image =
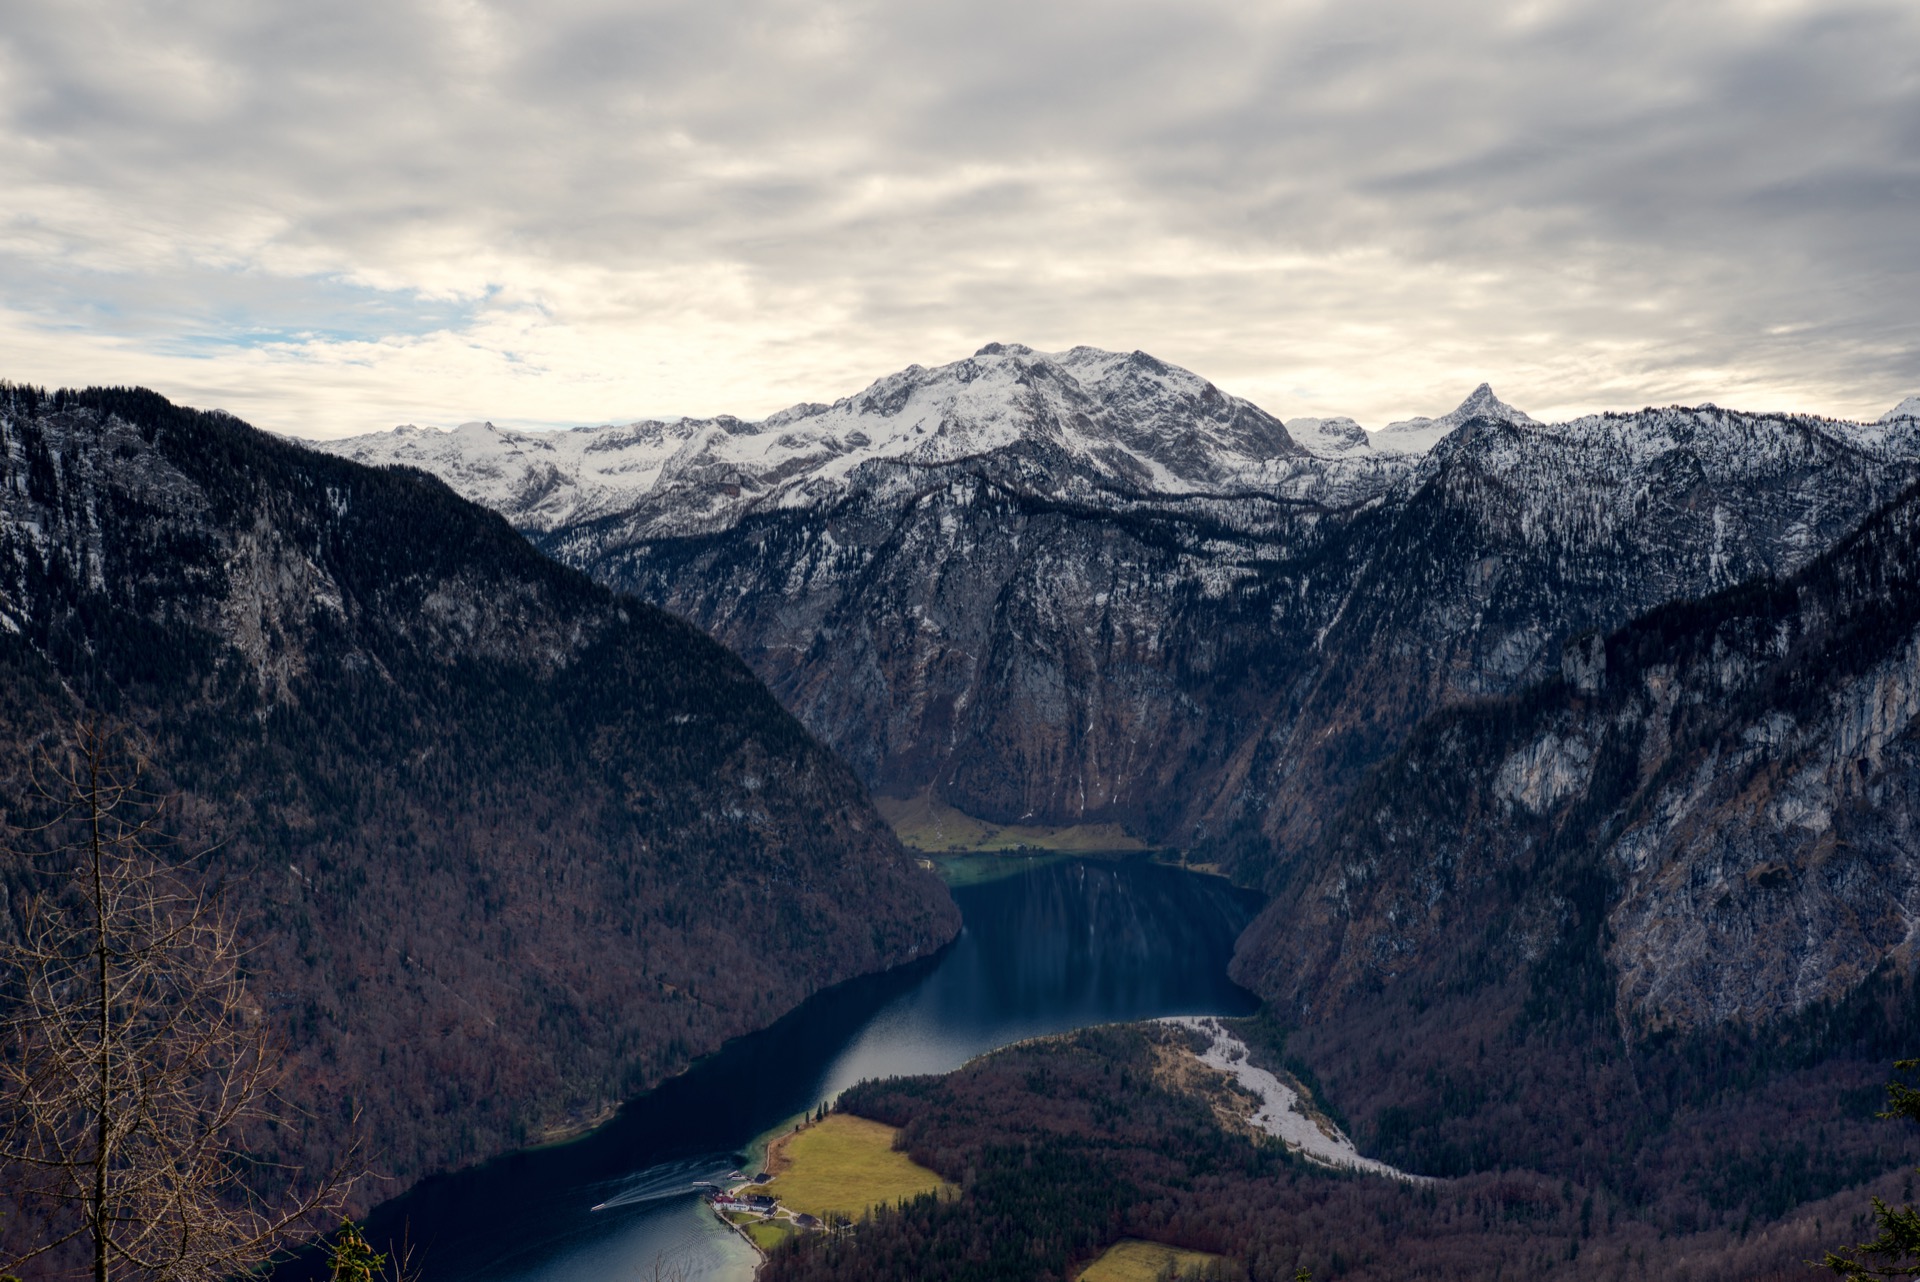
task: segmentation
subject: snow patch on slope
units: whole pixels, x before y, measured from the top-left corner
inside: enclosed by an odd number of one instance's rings
[[[1366,431],[1352,418],[1343,415],[1325,418],[1305,417],[1287,420],[1285,426],[1290,436],[1304,448],[1319,458],[1337,458],[1371,451],[1373,447]]]

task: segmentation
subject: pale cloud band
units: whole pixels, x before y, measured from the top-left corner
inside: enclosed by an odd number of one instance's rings
[[[124,5],[15,0],[0,48],[0,375],[49,383],[136,382],[285,431],[341,435],[408,421],[587,422],[669,413],[758,415],[800,399],[832,399],[895,367],[953,359],[988,340],[1145,349],[1195,369],[1284,416],[1348,413],[1368,423],[1445,409],[1482,377],[1538,416],[1688,400],[1871,417],[1920,385],[1920,9],[1911,4],[1024,3],[405,3]]]

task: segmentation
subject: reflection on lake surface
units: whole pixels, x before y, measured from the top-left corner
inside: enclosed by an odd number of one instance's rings
[[[370,1228],[376,1241],[407,1231],[425,1282],[645,1282],[658,1276],[739,1280],[750,1275],[756,1256],[738,1237],[722,1227],[691,1192],[695,1181],[725,1178],[754,1138],[863,1078],[950,1071],[979,1053],[1026,1038],[1090,1025],[1184,1013],[1247,1014],[1257,1003],[1225,977],[1233,942],[1257,909],[1258,899],[1219,880],[1142,862],[1074,861],[1034,865],[1006,879],[955,890],[965,927],[954,945],[931,959],[823,993],[771,1028],[744,1038],[624,1109],[617,1119],[577,1143],[509,1156],[479,1168],[432,1180],[376,1212]]]

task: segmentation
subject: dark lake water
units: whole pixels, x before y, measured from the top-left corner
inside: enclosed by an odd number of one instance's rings
[[[646,1282],[658,1277],[747,1279],[756,1256],[701,1205],[693,1182],[726,1177],[765,1133],[863,1078],[950,1071],[977,1054],[1029,1037],[1097,1024],[1171,1014],[1250,1014],[1257,1002],[1225,976],[1233,941],[1258,908],[1258,898],[1220,881],[1148,862],[1072,861],[1035,864],[1010,877],[954,891],[965,925],[954,945],[921,963],[823,992],[773,1027],[729,1043],[721,1052],[624,1108],[615,1120],[574,1144],[516,1154],[458,1174],[431,1180],[375,1212],[368,1229],[377,1243],[405,1226],[423,1282]]]

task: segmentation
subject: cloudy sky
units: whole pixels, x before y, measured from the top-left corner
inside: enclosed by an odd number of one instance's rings
[[[282,431],[328,435],[483,418],[533,426],[729,411],[751,418],[798,400],[831,400],[907,363],[942,364],[993,340],[1148,350],[1287,416],[1349,412],[1368,425],[1449,408],[1481,378],[1538,416],[1682,401],[1872,417],[1920,387],[1920,5],[1911,0],[1580,2],[1081,0],[540,0],[334,0],[305,4],[188,0],[7,0],[0,64],[0,376],[46,384],[136,383]]]

